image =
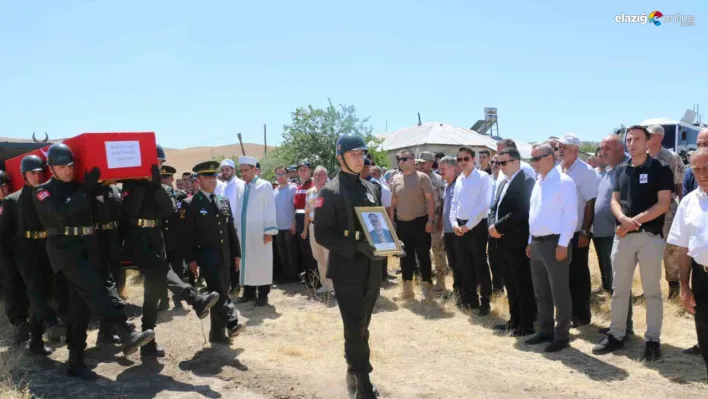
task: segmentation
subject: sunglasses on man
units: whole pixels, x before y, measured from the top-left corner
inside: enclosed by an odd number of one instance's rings
[[[396,161],[399,162],[406,162],[410,159],[413,159],[409,157],[396,157]]]
[[[506,161],[497,161],[496,163],[501,166],[503,167],[507,165],[508,164],[512,163],[516,160],[508,160]]]
[[[541,155],[534,157],[531,158],[530,161],[535,163],[536,162],[537,162],[543,158],[547,157],[548,156],[552,154],[544,154],[542,155]]]
[[[469,162],[472,158],[470,156],[467,156],[463,157],[458,157],[457,160],[458,164],[460,162]]]

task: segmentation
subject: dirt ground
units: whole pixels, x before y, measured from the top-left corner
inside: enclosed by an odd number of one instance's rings
[[[663,360],[651,363],[640,361],[644,345],[641,336],[634,336],[624,351],[604,356],[591,355],[591,346],[601,338],[596,329],[607,325],[607,297],[595,297],[593,325],[571,330],[573,347],[554,354],[544,354],[541,346],[528,347],[519,339],[497,335],[490,327],[507,319],[506,299],[495,298],[492,316],[484,317],[460,313],[450,301],[439,300],[433,305],[421,305],[419,290],[415,301],[396,301],[399,285],[383,291],[371,324],[372,378],[385,398],[577,398],[616,398],[633,397],[708,398],[705,366],[701,357],[684,355],[681,350],[694,344],[696,339],[693,321],[676,303],[666,303],[662,338]],[[270,308],[255,308],[252,304],[236,305],[248,329],[229,346],[211,346],[205,340],[209,325],[208,319],[200,322],[194,314],[172,310],[161,313],[156,339],[167,350],[167,358],[142,363],[137,353],[126,359],[118,350],[98,350],[93,347],[97,331],[90,332],[86,360],[100,376],[98,381],[86,383],[66,377],[64,367],[68,352],[60,346],[49,359],[36,359],[25,349],[10,349],[8,339],[11,331],[7,324],[0,324],[0,398],[44,397],[50,398],[345,398],[342,325],[336,304],[314,298],[300,285],[288,285],[273,289]],[[635,330],[640,335],[644,333],[644,305],[640,299],[634,306]],[[141,305],[142,288],[131,285],[131,304]],[[596,258],[591,254],[593,289],[599,285]],[[131,312],[139,319],[140,307],[131,305]],[[641,286],[637,276],[634,293],[641,293]],[[390,262],[390,270],[398,269],[395,262]]]

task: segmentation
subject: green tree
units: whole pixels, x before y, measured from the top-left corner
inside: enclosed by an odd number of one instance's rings
[[[292,121],[290,125],[285,125],[283,129],[283,141],[277,152],[279,157],[283,160],[289,160],[294,163],[304,160],[308,160],[314,168],[317,165],[322,165],[333,175],[338,169],[338,163],[336,159],[336,141],[342,134],[349,133],[362,135],[369,145],[372,156],[377,164],[388,167],[388,161],[385,153],[380,147],[381,141],[372,134],[372,127],[368,124],[369,118],[359,118],[356,114],[356,110],[353,105],[340,105],[337,109],[328,98],[328,105],[325,109],[315,108],[311,105],[300,107],[291,113]]]

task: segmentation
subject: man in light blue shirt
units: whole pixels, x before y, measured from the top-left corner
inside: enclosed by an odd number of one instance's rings
[[[278,233],[275,240],[275,243],[280,260],[281,270],[274,270],[274,277],[277,282],[281,284],[294,282],[298,282],[297,269],[297,241],[295,235],[296,231],[295,218],[294,197],[297,190],[297,185],[288,182],[288,177],[287,170],[282,166],[278,166],[275,171],[279,187],[272,192],[275,198],[276,214],[276,222],[278,229]]]
[[[451,269],[453,277],[453,291],[458,301],[457,306],[462,308],[462,304],[459,300],[459,274],[456,268],[455,234],[453,226],[450,219],[450,213],[452,200],[455,188],[455,183],[459,173],[459,169],[455,158],[451,156],[445,156],[438,161],[438,171],[446,184],[444,193],[443,206],[443,232],[442,232],[445,250],[449,268]]]

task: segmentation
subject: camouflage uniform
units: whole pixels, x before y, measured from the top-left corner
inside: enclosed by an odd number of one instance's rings
[[[671,167],[674,178],[674,185],[682,185],[685,168],[680,156],[672,151],[662,147],[655,158]],[[679,276],[678,253],[678,247],[667,243],[665,249],[663,258],[665,271],[665,275],[667,282],[679,282]],[[670,206],[668,211],[665,216],[665,223],[663,227],[663,237],[666,241],[678,206],[679,201],[675,193],[672,193]]]
[[[442,230],[438,228],[438,221],[442,212],[443,201],[445,194],[445,182],[440,175],[432,171],[429,175],[432,184],[436,210],[435,213],[436,216],[432,236],[432,243],[431,247],[433,254],[434,263],[436,272],[436,278],[442,282],[437,284],[441,288],[443,287],[442,283],[447,272],[447,261],[442,234]]]

